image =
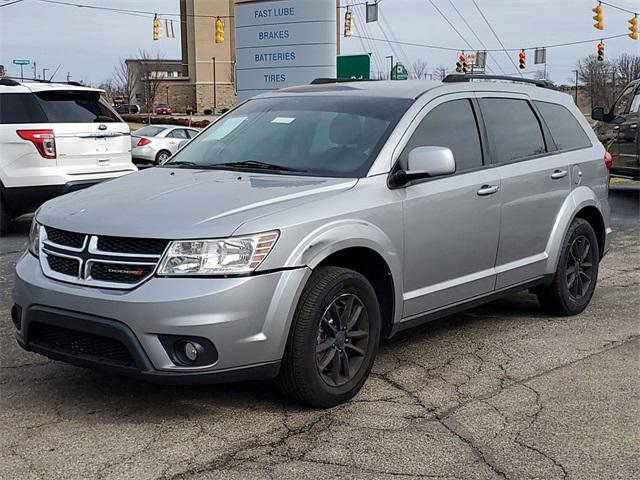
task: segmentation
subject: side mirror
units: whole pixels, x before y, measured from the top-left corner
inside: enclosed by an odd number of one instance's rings
[[[605,117],[605,111],[603,107],[594,107],[592,110],[591,116],[593,120],[600,121],[604,121]]]
[[[396,172],[390,180],[391,186],[401,186],[412,180],[441,176],[455,173],[456,168],[453,153],[449,148],[437,146],[426,146],[415,148],[409,152],[407,169]]]

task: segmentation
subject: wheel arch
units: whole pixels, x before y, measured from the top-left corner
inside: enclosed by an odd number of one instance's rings
[[[589,188],[585,186],[581,186],[572,191],[570,195],[566,198],[561,208],[557,217],[551,233],[545,250],[548,256],[547,267],[545,273],[551,275],[555,273],[559,259],[565,235],[574,219],[581,218],[589,222],[595,230],[599,245],[600,259],[605,254],[607,227],[602,203],[593,191]]]

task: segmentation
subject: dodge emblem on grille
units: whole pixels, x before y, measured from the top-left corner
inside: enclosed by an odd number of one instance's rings
[[[138,268],[134,270],[133,269],[131,270],[119,268],[108,268],[107,271],[112,274],[121,274],[137,276],[141,276],[144,274],[144,270],[142,268]]]

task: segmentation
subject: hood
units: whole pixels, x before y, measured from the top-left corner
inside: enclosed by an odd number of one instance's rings
[[[53,199],[43,205],[37,215],[38,221],[45,225],[81,233],[104,235],[172,239],[229,237],[240,225],[256,217],[270,214],[346,190],[354,186],[358,180],[350,179],[278,175],[232,171],[161,168],[151,168]]]

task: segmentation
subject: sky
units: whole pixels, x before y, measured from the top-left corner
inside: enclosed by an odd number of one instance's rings
[[[0,0],[0,61],[11,75],[19,75],[19,68],[12,64],[12,59],[27,59],[37,62],[38,76],[47,67],[47,78],[60,66],[53,80],[64,80],[69,73],[71,79],[96,84],[110,78],[120,58],[135,56],[140,49],[160,52],[165,58],[180,58],[179,22],[175,21],[176,38],[152,41],[152,18],[46,3],[39,0],[24,0],[9,6],[13,0]],[[354,6],[354,37],[341,39],[341,54],[373,53],[372,70],[386,69],[389,61],[385,56],[392,55],[410,69],[416,60],[426,62],[428,73],[441,66],[454,71],[457,52],[410,46],[390,46],[387,42],[361,41],[356,35],[384,39],[384,32],[391,39],[413,43],[436,45],[459,49],[480,49],[481,45],[455,10],[459,11],[488,49],[501,48],[499,43],[470,0],[380,0],[380,18],[378,23],[369,23],[364,31],[364,6]],[[592,28],[591,11],[597,0],[476,0],[506,48],[526,48],[592,39],[589,43],[547,50],[547,75],[558,83],[570,83],[577,60],[596,51],[598,37],[627,33],[629,14],[604,6],[605,29],[602,33]],[[78,3],[168,13],[179,12],[179,0],[66,0]],[[606,56],[612,57],[626,52],[640,54],[640,42],[625,37],[605,41]],[[489,67],[497,73],[514,74],[516,70],[505,53],[496,51],[489,60]],[[610,0],[613,4],[635,11],[640,11],[640,0]],[[433,7],[432,2],[442,11],[469,44],[464,41]],[[533,65],[533,52],[529,51],[527,72],[544,69],[542,65]],[[364,0],[340,0],[342,5],[360,3]],[[517,65],[517,52],[511,52],[511,58]],[[33,75],[32,69],[26,69],[25,74]]]

